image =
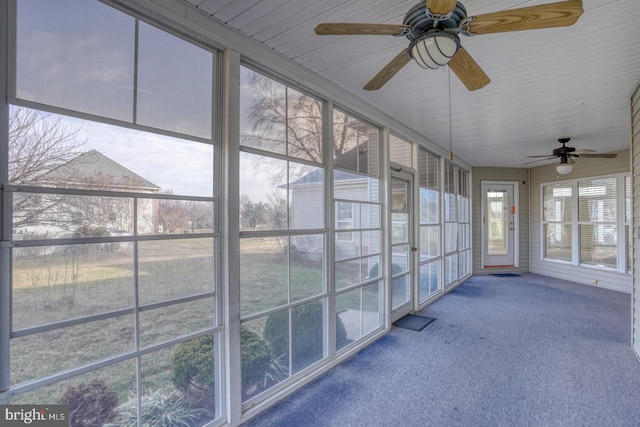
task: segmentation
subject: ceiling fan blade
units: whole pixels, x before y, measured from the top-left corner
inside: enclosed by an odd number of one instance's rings
[[[426,6],[432,13],[437,14],[446,14],[453,10],[456,6],[458,0],[426,0]]]
[[[320,23],[315,29],[316,35],[399,35],[406,29],[410,29],[410,27],[403,25],[385,24],[363,23]]]
[[[530,155],[525,157],[532,158],[547,158],[552,159],[550,158],[555,158],[555,156],[549,155]]]
[[[617,157],[617,154],[613,153],[604,153],[600,154],[581,154],[576,157],[585,158],[613,158]]]
[[[502,11],[478,15],[469,24],[470,33],[475,35],[546,28],[569,26],[576,22],[583,12],[582,0],[569,0],[559,2]]]
[[[546,158],[536,160],[524,163],[521,165],[526,165],[535,163],[544,161],[549,160],[555,159],[555,157],[551,157],[545,156]],[[526,156],[529,157],[542,157],[540,156]]]
[[[393,59],[364,86],[364,89],[370,91],[380,89],[385,84],[412,59],[408,51],[409,50],[404,50]]]
[[[480,89],[490,83],[490,79],[475,61],[463,47],[460,47],[448,64],[450,68],[462,82],[470,91]]]
[[[586,149],[582,149],[580,150],[576,150],[571,153],[571,154],[578,155],[586,154],[590,153],[594,153],[595,151],[596,150]]]

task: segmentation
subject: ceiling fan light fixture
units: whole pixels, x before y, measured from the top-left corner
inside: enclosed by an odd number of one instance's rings
[[[446,65],[460,48],[460,40],[456,34],[440,31],[431,31],[412,41],[410,48],[410,52],[413,59],[423,68],[436,69]]]
[[[563,157],[562,159],[561,157],[561,162],[556,167],[557,172],[562,175],[566,175],[572,172],[573,165],[573,161],[574,160]]]

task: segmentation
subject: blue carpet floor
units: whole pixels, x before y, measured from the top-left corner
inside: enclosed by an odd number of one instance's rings
[[[248,426],[543,426],[640,426],[640,364],[630,348],[630,295],[531,274],[518,277],[498,278],[491,276],[475,276],[419,313],[438,319],[425,334],[396,328],[367,348],[283,401],[249,421]]]

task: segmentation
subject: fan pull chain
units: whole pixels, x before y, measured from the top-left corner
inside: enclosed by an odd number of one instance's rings
[[[449,94],[448,92],[449,100],[449,142],[450,147],[449,160],[453,161],[454,156],[452,150],[452,117],[451,94],[451,71],[450,67],[446,67],[448,68],[448,88]]]

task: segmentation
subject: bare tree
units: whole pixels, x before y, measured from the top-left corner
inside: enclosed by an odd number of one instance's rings
[[[15,107],[11,109],[9,120],[9,184],[22,184],[30,181],[66,163],[81,153],[85,142],[78,141],[78,135],[80,128],[73,128],[63,122],[62,117],[36,110]]]

